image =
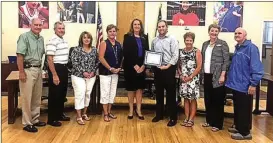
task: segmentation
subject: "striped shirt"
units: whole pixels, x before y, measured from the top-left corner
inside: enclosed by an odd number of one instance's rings
[[[178,60],[179,48],[178,42],[173,36],[167,35],[166,36],[162,38],[158,36],[152,41],[152,44],[151,51],[159,52],[163,54],[162,65],[168,65],[166,64],[176,65]]]
[[[46,55],[51,55],[55,56],[53,58],[53,62],[56,63],[62,64],[66,64],[68,63],[69,47],[68,43],[62,38],[61,38],[55,34],[54,35],[49,41],[46,45]]]

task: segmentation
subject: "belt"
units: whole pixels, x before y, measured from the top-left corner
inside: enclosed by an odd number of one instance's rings
[[[35,67],[40,68],[42,66],[40,65],[32,65],[28,64],[23,66],[25,67],[23,68],[28,68]]]
[[[54,65],[67,66],[67,64],[55,63],[54,64]]]

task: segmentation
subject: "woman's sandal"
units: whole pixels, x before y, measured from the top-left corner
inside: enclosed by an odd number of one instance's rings
[[[108,116],[113,119],[117,119],[117,116],[113,115],[115,114],[109,113]]]
[[[83,114],[82,117],[83,120],[89,121],[91,119],[86,115],[88,114]]]
[[[83,122],[82,118],[76,118],[77,123],[80,125],[85,125],[84,120]]]
[[[209,125],[206,121],[206,123],[202,124],[202,127],[210,127],[210,123]]]
[[[104,116],[104,121],[106,122],[110,122],[110,120],[108,114],[107,114],[105,115]]]
[[[216,127],[212,127],[211,131],[212,130],[214,132],[216,132],[220,130],[220,129]]]
[[[186,123],[185,127],[192,127],[194,125],[194,121],[192,120],[188,120],[187,125]]]
[[[188,123],[188,119],[184,119],[184,121],[179,125],[183,126],[187,126],[185,125]]]

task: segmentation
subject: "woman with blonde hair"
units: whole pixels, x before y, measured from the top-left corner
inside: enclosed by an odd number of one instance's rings
[[[90,119],[87,115],[87,107],[89,106],[90,100],[90,95],[92,91],[96,78],[96,71],[99,63],[97,55],[97,51],[95,47],[92,47],[92,40],[93,40],[92,36],[89,32],[85,31],[81,33],[79,40],[79,45],[73,49],[70,59],[72,64],[72,71],[71,69],[72,75],[71,75],[73,90],[74,88],[75,100],[75,108],[77,112],[77,116],[76,120],[79,125],[83,125],[85,124],[83,120],[90,120]],[[83,112],[81,111],[83,108]]]
[[[110,118],[115,119],[117,118],[111,111],[112,104],[114,103],[114,99],[116,95],[117,86],[118,82],[118,73],[119,73],[121,69],[122,53],[122,48],[120,43],[116,40],[115,40],[117,33],[118,28],[115,25],[112,24],[108,25],[106,29],[107,35],[107,40],[103,41],[100,46],[99,49],[99,59],[101,63],[99,70],[100,78],[100,87],[101,95],[100,102],[103,106],[104,117],[104,121],[109,122]]]

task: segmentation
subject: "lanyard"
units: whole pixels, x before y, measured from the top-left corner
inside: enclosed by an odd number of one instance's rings
[[[118,54],[117,56],[118,52],[117,54],[118,46],[116,45],[112,45],[114,54],[115,55],[116,63],[117,65],[118,63]]]

